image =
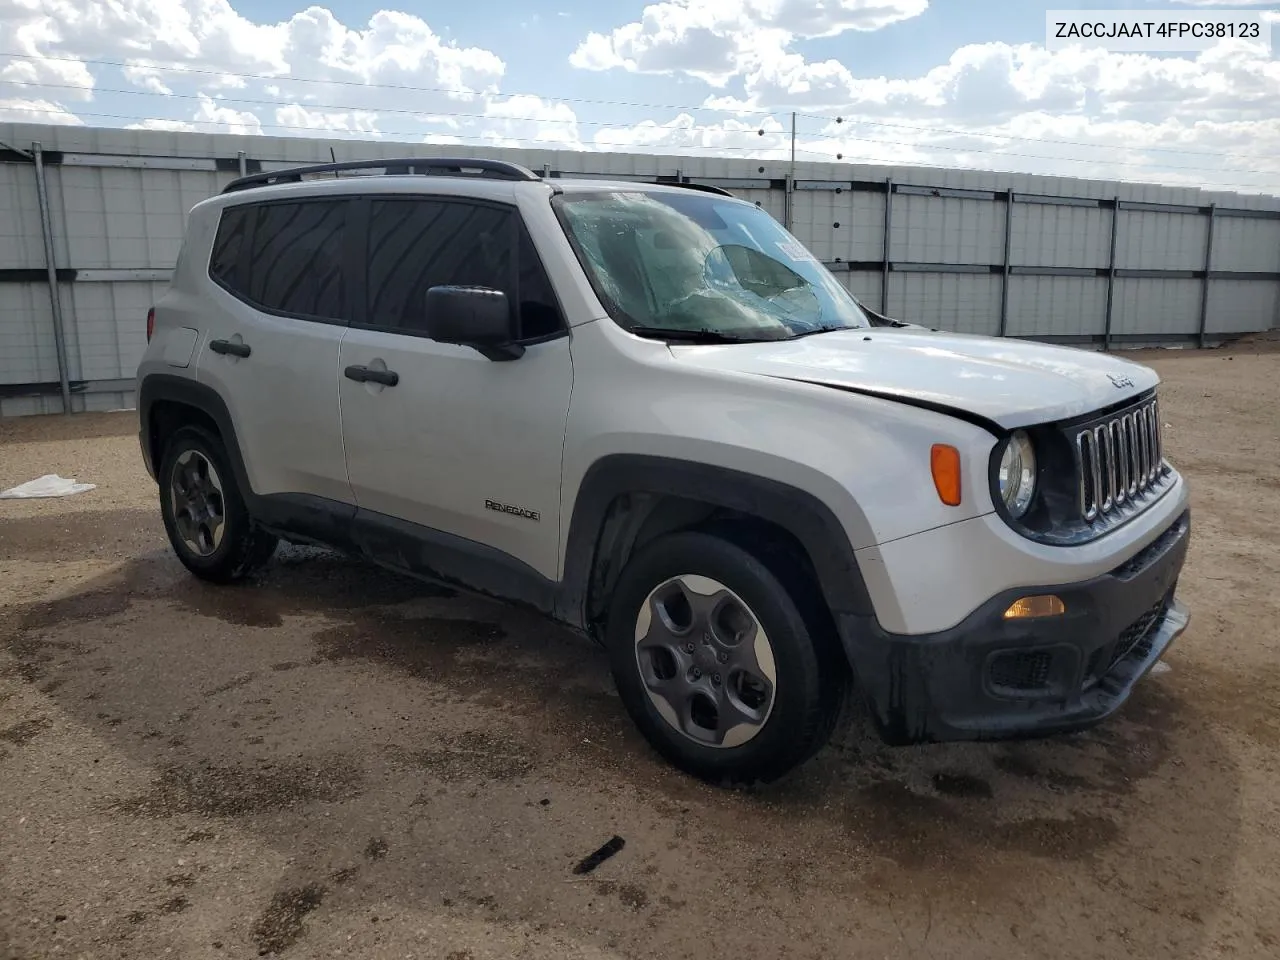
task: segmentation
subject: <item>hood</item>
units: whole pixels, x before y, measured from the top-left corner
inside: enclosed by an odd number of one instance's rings
[[[923,329],[869,328],[817,334],[796,340],[724,345],[671,345],[676,360],[708,368],[830,386],[955,412],[1008,429],[1082,416],[1152,389],[1160,380],[1149,367],[1098,352],[1011,339],[934,332]]]

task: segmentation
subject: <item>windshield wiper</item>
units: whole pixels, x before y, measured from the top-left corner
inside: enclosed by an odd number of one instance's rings
[[[843,325],[831,325],[827,326],[821,326],[797,333],[790,339],[797,339],[820,334],[832,332],[855,330],[860,328]]]
[[[762,342],[762,338],[737,336],[708,328],[691,329],[650,326],[633,326],[626,329],[633,334],[643,337],[693,343],[739,343]]]

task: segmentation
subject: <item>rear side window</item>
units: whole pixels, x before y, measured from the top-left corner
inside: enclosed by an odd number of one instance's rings
[[[462,201],[409,198],[372,200],[368,241],[367,320],[371,326],[410,333],[422,333],[427,289],[437,285],[477,286],[504,291],[519,312],[522,340],[552,335],[564,326],[549,282],[526,231],[515,212],[508,208]]]
[[[344,319],[348,280],[344,266],[345,238],[348,204],[345,200],[310,200],[306,201],[269,203],[258,206],[247,269],[249,274],[246,292],[249,300],[267,310],[300,317],[339,321]]]
[[[228,208],[223,211],[215,238],[210,261],[210,275],[228,289],[236,294],[243,294],[247,285],[242,269],[244,262],[242,255],[247,238],[249,225],[254,208],[237,206]]]

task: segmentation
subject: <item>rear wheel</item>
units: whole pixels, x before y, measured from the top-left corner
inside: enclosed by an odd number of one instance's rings
[[[610,609],[607,638],[615,680],[630,715],[653,746],[672,763],[695,776],[715,782],[737,784],[775,780],[809,758],[827,741],[843,701],[847,675],[816,611],[805,611],[765,563],[740,546],[701,532],[683,532],[662,537],[641,549],[622,571]]]
[[[198,426],[186,426],[177,430],[167,442],[158,472],[162,517],[172,547],[183,564],[198,577],[215,582],[231,582],[242,578],[269,560],[277,544],[276,538],[253,524],[238,487],[223,444],[217,436]]]

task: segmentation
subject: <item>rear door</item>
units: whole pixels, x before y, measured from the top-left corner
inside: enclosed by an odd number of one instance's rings
[[[470,553],[495,561],[494,550],[549,579],[557,577],[562,452],[572,381],[568,333],[556,297],[519,214],[513,206],[480,201],[403,195],[368,198],[363,315],[349,330],[340,350],[340,366],[394,372],[395,385],[341,378],[339,387],[348,473],[365,529],[392,518],[407,539],[422,535],[444,544],[455,559]],[[423,328],[426,290],[438,284],[480,286],[504,291],[518,313],[526,353],[513,361],[491,361],[472,348],[431,341]],[[411,569],[416,564],[404,553],[380,558]],[[379,550],[413,549],[389,536]]]
[[[350,505],[355,501],[348,481],[342,444],[338,383],[339,348],[350,312],[352,293],[348,266],[350,202],[344,199],[306,198],[229,206],[223,211],[210,262],[212,309],[207,311],[204,342],[198,365],[198,379],[214,387],[227,404],[254,494],[302,494]]]

